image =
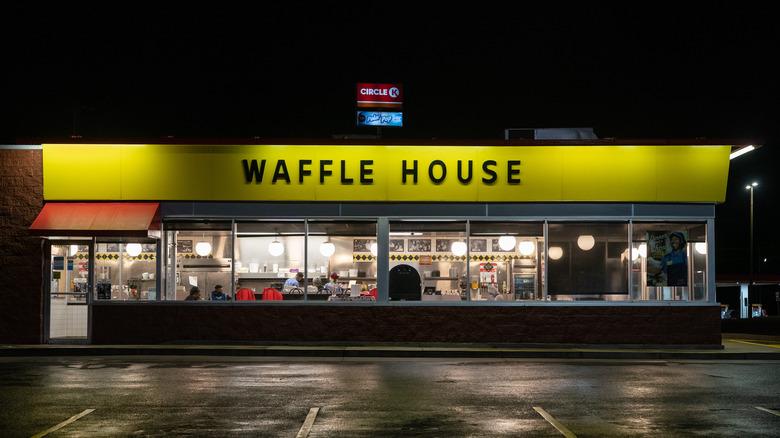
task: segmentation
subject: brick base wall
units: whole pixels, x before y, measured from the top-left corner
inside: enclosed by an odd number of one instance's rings
[[[374,342],[525,343],[599,344],[720,345],[720,308],[716,306],[616,306],[612,307],[574,306],[479,307],[423,306],[247,306],[227,304],[223,306],[182,305],[113,305],[93,306],[93,344],[154,344],[178,341],[291,342]]]
[[[42,208],[43,200],[42,150],[0,149],[0,241],[0,342],[21,344],[42,342],[43,324],[42,312],[43,306],[43,263],[41,238],[28,236],[28,229]]]

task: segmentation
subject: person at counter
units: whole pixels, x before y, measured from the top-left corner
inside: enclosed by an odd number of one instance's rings
[[[332,281],[325,285],[324,289],[334,295],[342,293],[342,289],[337,280],[339,277],[337,273],[333,272],[330,277]]]
[[[223,293],[223,286],[219,284],[215,286],[214,291],[211,292],[211,300],[214,301],[223,301],[230,300],[230,297]]]
[[[662,271],[660,277],[665,280],[668,286],[687,286],[687,254],[685,250],[686,242],[685,238],[681,232],[674,232],[669,235],[669,240],[672,250],[661,259]]]
[[[300,288],[300,284],[303,280],[303,275],[301,272],[297,272],[295,276],[287,279],[284,284],[284,287],[287,287]]]
[[[197,286],[193,286],[190,291],[189,295],[184,299],[186,300],[190,300],[195,301],[200,300],[201,297],[199,288]]]

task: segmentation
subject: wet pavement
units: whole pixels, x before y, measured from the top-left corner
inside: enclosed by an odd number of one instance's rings
[[[780,371],[776,340],[750,338],[726,339],[721,349],[644,349],[608,347],[488,349],[463,346],[295,346],[159,346],[164,355],[118,354],[122,352],[143,353],[148,346],[109,348],[110,354],[90,356],[106,346],[4,349],[22,354],[0,358],[0,430],[4,437],[167,436],[372,437],[492,437],[515,436],[544,437],[688,437],[775,436],[780,428]],[[547,353],[546,357],[507,358],[519,354]],[[421,352],[449,357],[403,357]],[[657,359],[657,353],[678,354],[678,358]],[[759,360],[757,354],[775,354]],[[623,357],[603,358],[604,353]],[[577,358],[562,357],[577,352]],[[284,355],[294,350],[299,356]]]

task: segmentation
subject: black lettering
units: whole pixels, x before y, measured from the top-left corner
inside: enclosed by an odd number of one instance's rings
[[[285,161],[283,160],[279,160],[276,167],[272,181],[272,183],[276,183],[278,179],[284,179],[286,183],[290,183],[290,179]]]
[[[428,172],[430,178],[434,184],[439,184],[445,180],[446,174],[446,166],[444,162],[440,160],[434,160],[429,166]],[[437,179],[434,175],[434,167],[436,166],[441,167],[441,177]]]
[[[514,178],[513,175],[519,175],[521,169],[518,169],[514,166],[518,166],[521,164],[520,160],[511,160],[507,162],[508,171],[507,180],[508,184],[518,184],[521,182],[520,178]]]
[[[299,160],[299,183],[303,183],[304,181],[304,177],[306,176],[310,176],[312,172],[304,167],[312,164],[312,160]]]
[[[366,167],[373,165],[373,160],[360,160],[360,184],[373,184],[373,179],[367,177],[373,173],[373,169]]]
[[[489,178],[482,177],[483,183],[490,184],[495,183],[497,179],[497,175],[495,171],[489,168],[488,166],[493,166],[497,165],[496,161],[492,160],[488,160],[483,163],[482,169],[485,173],[492,176]]]
[[[344,184],[352,184],[354,179],[350,178],[346,178],[346,167],[345,160],[341,160],[341,183]]]
[[[333,175],[331,170],[326,170],[324,166],[328,166],[332,164],[332,160],[321,160],[320,163],[320,183],[324,183],[325,177],[329,176]]]
[[[262,182],[266,161],[265,159],[261,161],[259,169],[258,170],[257,160],[251,160],[251,166],[247,160],[242,160],[243,167],[245,178],[246,183],[251,183],[254,178],[258,184]]]
[[[413,175],[413,183],[416,184],[417,182],[417,160],[413,160],[413,168],[409,169],[406,167],[407,161],[403,159],[402,164],[402,183],[406,184],[407,175]]]
[[[470,182],[472,178],[473,167],[473,163],[470,159],[468,162],[468,175],[466,178],[462,177],[462,161],[458,159],[458,178],[460,182],[465,184]]]

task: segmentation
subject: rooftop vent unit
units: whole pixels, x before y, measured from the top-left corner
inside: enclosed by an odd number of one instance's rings
[[[517,140],[521,139],[532,140],[584,140],[598,139],[592,128],[510,128],[505,130],[505,140]]]

